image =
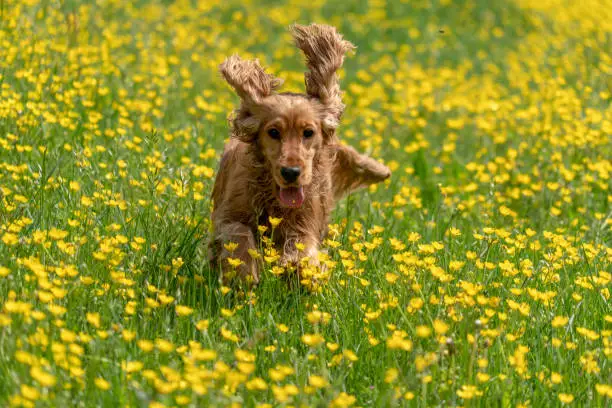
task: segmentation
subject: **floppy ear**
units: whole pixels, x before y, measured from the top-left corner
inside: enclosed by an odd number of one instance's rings
[[[237,55],[233,55],[225,60],[219,67],[221,73],[225,79],[234,89],[244,102],[251,103],[258,103],[264,98],[270,95],[282,84],[282,80],[270,74],[267,74],[257,59],[253,60],[243,60]]]
[[[238,55],[233,55],[225,60],[218,68],[225,79],[232,87],[241,98],[241,106],[236,111],[232,120],[234,131],[234,135],[241,140],[247,142],[253,141],[260,126],[260,121],[252,112],[253,108],[260,103],[265,98],[273,94],[276,89],[281,85],[283,81],[265,72],[257,59],[253,60],[243,60]]]
[[[324,126],[329,127],[332,133],[338,123],[344,109],[341,96],[342,94],[336,72],[343,64],[344,56],[349,50],[356,49],[353,44],[343,39],[342,35],[337,32],[335,28],[327,25],[312,24],[307,26],[299,25],[292,25],[291,30],[296,46],[302,50],[305,56],[308,70],[305,74],[306,93],[319,99],[326,109],[328,117],[324,118]]]
[[[335,200],[338,200],[350,192],[362,187],[380,182],[390,177],[391,173],[388,167],[365,155],[359,154],[356,150],[349,146],[334,144],[333,148],[332,187]]]

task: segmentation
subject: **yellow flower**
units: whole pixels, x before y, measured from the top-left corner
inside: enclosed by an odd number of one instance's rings
[[[356,398],[355,397],[344,392],[342,392],[331,402],[330,406],[335,408],[336,407],[340,408],[343,407],[348,407],[352,406],[356,402]]]
[[[187,306],[181,305],[176,305],[175,310],[178,316],[188,316],[192,314],[194,310],[191,308]]]
[[[478,372],[477,374],[477,378],[478,382],[482,383],[486,382],[490,379],[490,375],[486,374],[488,373]]]
[[[595,386],[597,393],[603,396],[607,396],[608,398],[612,398],[612,386],[605,384],[596,384]]]
[[[249,352],[245,350],[237,349],[234,351],[234,355],[238,361],[245,362],[254,362],[256,358],[255,354]]]
[[[349,350],[343,350],[343,356],[350,361],[355,362],[353,361],[358,361],[358,357],[357,356],[353,351]]]
[[[552,372],[550,378],[551,382],[554,384],[559,384],[562,382],[562,378],[563,378],[561,374],[556,372]]]
[[[227,260],[227,261],[230,265],[231,266],[235,268],[238,267],[244,263],[241,259],[228,257]]]
[[[167,340],[159,338],[155,340],[155,345],[158,350],[163,353],[170,353],[174,351],[175,347],[173,343]]]
[[[35,387],[29,386],[25,384],[21,384],[20,389],[21,393],[24,397],[25,398],[31,401],[35,401],[39,399],[40,397],[40,393]]]
[[[239,244],[234,242],[228,242],[224,244],[224,247],[228,252],[232,253],[237,249]]]
[[[235,313],[236,312],[229,309],[223,308],[221,308],[221,315],[224,317],[230,317],[234,316]]]
[[[201,331],[206,330],[208,329],[209,325],[209,320],[207,319],[203,320],[201,320],[196,323],[196,328]]]
[[[276,227],[281,223],[282,219],[282,218],[269,217],[269,222],[273,229],[274,228]]]
[[[483,392],[479,390],[476,386],[470,385],[463,385],[460,390],[457,391],[457,395],[461,398],[465,399],[466,400],[472,399],[483,395]]]
[[[571,394],[562,393],[558,394],[558,397],[561,402],[565,404],[569,404],[573,402],[574,398],[575,397]]]
[[[300,337],[303,343],[311,347],[315,347],[325,342],[325,341],[324,337],[319,334],[306,334]]]
[[[335,343],[328,343],[330,342],[326,343],[326,347],[332,352],[334,352],[339,348],[339,344]]]
[[[6,245],[11,246],[16,245],[19,241],[18,235],[11,233],[6,232],[8,233],[3,234],[2,239],[2,243],[3,241]]]
[[[416,331],[417,336],[422,338],[426,338],[430,336],[431,334],[431,328],[428,328],[430,327],[423,325],[419,325],[421,326],[417,326]]]
[[[389,349],[400,349],[406,351],[412,350],[413,344],[411,340],[404,338],[408,335],[405,332],[396,330],[386,341],[386,344]]]
[[[457,237],[461,236],[461,231],[458,229],[454,227],[450,227],[448,231],[448,234],[453,237]]]
[[[325,378],[317,375],[311,375],[308,380],[310,385],[315,388],[323,388],[329,385],[329,384]]]
[[[331,316],[329,313],[318,311],[320,310],[314,310],[316,311],[309,312],[306,317],[308,321],[312,324],[316,324],[320,323],[327,324],[331,320]]]
[[[449,329],[449,325],[447,324],[443,321],[439,319],[435,319],[433,324],[434,330],[438,335],[443,335],[447,333]]]
[[[68,232],[66,231],[60,230],[56,228],[51,228],[48,233],[49,237],[55,240],[61,240],[67,237],[68,236]]]
[[[240,372],[244,374],[249,375],[256,369],[255,364],[252,363],[240,362],[238,364],[237,362],[237,367]]]
[[[246,383],[246,388],[250,391],[264,391],[269,387],[263,379],[259,377],[255,377]]]
[[[222,337],[227,340],[235,343],[239,341],[239,337],[235,334],[233,333],[229,330],[224,327],[223,326],[220,330]]]
[[[135,331],[127,330],[123,330],[122,332],[122,336],[125,341],[129,342],[133,340],[136,336],[136,332]]]
[[[97,377],[94,381],[96,387],[102,390],[106,390],[110,389],[111,386],[109,382],[104,379],[100,377]]]
[[[395,368],[389,368],[387,371],[386,369],[384,381],[387,383],[391,383],[395,381],[398,378],[399,374],[399,370]]]
[[[99,328],[100,326],[100,314],[98,313],[87,313],[86,316],[87,321],[93,326],[96,328]]]
[[[55,376],[42,370],[40,367],[32,367],[30,370],[30,374],[33,379],[44,387],[51,387],[55,385],[57,381]]]
[[[143,363],[139,361],[133,361],[125,362],[125,360],[122,364],[122,369],[128,373],[134,373],[140,371],[143,367]]]
[[[153,350],[154,346],[154,344],[152,341],[144,339],[137,341],[137,344],[140,349],[145,352],[149,352]]]
[[[551,321],[552,327],[557,328],[565,326],[569,321],[569,318],[564,316],[555,316],[552,321],[552,323]]]

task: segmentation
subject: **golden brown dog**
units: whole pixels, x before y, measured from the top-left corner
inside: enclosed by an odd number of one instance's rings
[[[298,265],[300,253],[295,246],[299,242],[305,247],[300,256],[307,256],[311,262],[317,262],[319,245],[326,232],[329,214],[337,200],[354,189],[384,180],[390,176],[390,170],[386,166],[339,143],[336,132],[344,107],[336,71],[341,67],[345,53],[355,48],[330,26],[312,24],[308,26],[295,25],[291,28],[295,43],[305,54],[308,70],[305,74],[306,94],[276,93],[282,81],[265,72],[256,59],[250,62],[233,55],[220,65],[220,72],[242,99],[233,119],[231,137],[225,148],[213,191],[214,207],[212,217],[214,232],[211,249],[213,263],[221,266],[224,273],[235,268],[228,265],[227,258],[232,257],[243,261],[237,270],[240,276],[255,283],[259,281],[260,263],[248,252],[258,247],[258,225],[269,225],[269,217],[282,218],[282,223],[274,230],[273,241],[282,254],[281,263]],[[226,246],[228,242],[238,243],[238,248],[230,252]]]

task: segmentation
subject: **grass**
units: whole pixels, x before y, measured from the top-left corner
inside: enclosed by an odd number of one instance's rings
[[[266,406],[608,406],[612,397],[610,285],[612,114],[612,15],[609,1],[444,1],[305,1],[271,2],[115,1],[77,2],[1,0],[0,9],[0,404],[22,406]],[[328,282],[289,289],[285,278],[273,275],[269,266],[255,291],[222,287],[207,262],[211,189],[222,145],[228,134],[227,116],[238,101],[216,72],[219,62],[232,53],[259,58],[286,82],[285,90],[302,91],[303,65],[287,34],[287,24],[312,21],[332,23],[359,47],[356,55],[347,59],[342,76],[347,108],[340,135],[345,142],[386,162],[395,172],[389,182],[349,196],[333,212],[331,233],[325,242],[331,272]]]

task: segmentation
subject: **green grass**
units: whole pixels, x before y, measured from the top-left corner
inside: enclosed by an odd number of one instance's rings
[[[270,2],[118,1],[76,2],[2,0],[0,4],[0,404],[31,406],[240,406],[349,406],[608,406],[612,397],[610,285],[612,114],[612,18],[608,1],[571,2],[483,1],[308,1]],[[323,244],[333,264],[329,281],[313,292],[264,270],[262,283],[251,292],[221,287],[207,262],[211,189],[221,149],[229,133],[226,118],[238,101],[217,73],[217,65],[232,53],[259,58],[294,91],[303,90],[303,63],[285,28],[293,22],[334,24],[359,49],[347,59],[341,76],[347,107],[340,138],[393,168],[390,182],[350,195],[337,206],[331,221],[337,231]]]

